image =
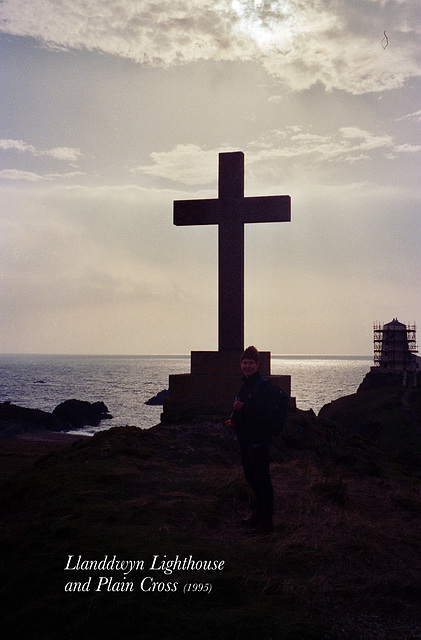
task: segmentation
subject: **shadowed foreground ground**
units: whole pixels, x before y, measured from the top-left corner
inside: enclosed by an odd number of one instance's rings
[[[389,460],[373,460],[373,452],[354,438],[353,451],[324,448],[321,457],[312,447],[288,448],[272,466],[278,508],[273,536],[247,537],[237,522],[247,511],[250,496],[241,476],[236,443],[217,422],[192,425],[158,426],[144,432],[134,427],[114,428],[93,437],[64,442],[26,437],[0,440],[0,457],[2,461],[0,563],[2,568],[0,632],[5,639],[45,640],[104,639],[139,640],[145,638],[175,639],[300,640],[420,640],[420,511],[421,503],[420,480],[407,474]],[[143,560],[144,568],[125,576],[119,570],[64,570],[71,555],[73,566],[80,555],[82,560]],[[159,562],[178,558],[224,561],[223,569],[208,571],[177,570],[172,573],[149,569],[156,554]],[[157,582],[165,589],[177,582],[177,591],[151,592],[139,587],[144,578],[144,589]],[[100,576],[121,587],[119,591],[97,590]],[[213,585],[205,591],[183,593],[185,584]],[[89,591],[65,592],[68,582],[88,586]],[[131,581],[134,591],[123,591]]]

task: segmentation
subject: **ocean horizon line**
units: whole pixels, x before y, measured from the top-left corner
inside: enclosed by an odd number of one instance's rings
[[[152,359],[165,358],[176,358],[185,359],[190,358],[190,354],[116,354],[62,353],[42,353],[20,352],[1,352],[0,357],[6,356],[23,357],[51,357],[104,358],[148,358]],[[373,355],[361,354],[276,354],[272,353],[270,358],[283,359],[334,359],[373,360]],[[202,350],[193,350],[197,352]]]

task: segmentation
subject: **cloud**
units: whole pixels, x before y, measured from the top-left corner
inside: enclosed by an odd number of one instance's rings
[[[60,179],[69,179],[78,178],[86,175],[86,173],[81,171],[70,171],[72,172],[60,173],[50,173],[45,176],[45,179],[50,179],[52,180],[57,178]]]
[[[369,160],[379,154],[387,160],[399,154],[415,154],[421,150],[421,146],[406,144],[397,144],[390,134],[375,134],[356,126],[342,127],[332,134],[316,134],[295,125],[282,129],[275,129],[248,144],[245,148],[247,167],[251,174],[256,173],[260,174],[260,181],[264,181],[264,176],[272,176],[285,163],[294,159],[301,161],[301,170],[308,164],[333,162],[352,164]],[[162,178],[190,186],[197,185],[210,185],[215,181],[217,174],[217,155],[222,151],[236,150],[228,145],[223,147],[203,150],[198,144],[178,144],[172,150],[149,154],[153,164],[139,166],[131,171]]]
[[[254,143],[256,160],[268,159],[312,156],[312,160],[320,161],[328,161],[334,159],[348,160],[351,156],[354,162],[358,154],[363,158],[370,157],[366,154],[379,150],[401,152],[416,152],[420,150],[419,146],[405,145],[396,145],[392,136],[387,134],[377,135],[355,126],[342,127],[334,134],[324,135],[302,132],[296,134],[296,129],[275,130]]]
[[[14,169],[4,169],[0,171],[0,180],[32,182],[33,183],[47,181],[58,179],[71,179],[80,177],[86,175],[84,172],[79,171],[75,171],[63,173],[50,173],[43,175],[29,171]]]
[[[5,0],[0,7],[1,30],[16,35],[32,36],[43,41],[49,46],[59,46],[65,48],[84,48],[104,51],[111,54],[132,59],[142,64],[159,65],[176,64],[213,56],[219,50],[228,49],[231,57],[233,48],[231,22],[234,18],[228,3],[222,2],[216,6],[208,0],[169,0],[157,3],[146,0],[91,0],[88,4],[83,0],[75,0],[72,4],[62,0]]]
[[[84,156],[79,149],[68,147],[57,147],[50,149],[38,149],[32,145],[21,140],[5,139],[0,139],[0,149],[4,151],[15,150],[22,153],[26,152],[31,154],[34,156],[48,156],[60,160],[71,162],[76,162]]]
[[[215,149],[207,150],[203,150],[200,146],[193,144],[179,144],[173,149],[167,152],[154,152],[149,155],[154,164],[139,166],[131,170],[134,173],[140,173],[147,175],[160,177],[187,185],[207,185],[215,181],[216,175],[215,171],[217,164],[218,153]],[[229,151],[234,150],[233,148],[227,146],[220,150]]]
[[[12,150],[16,150],[20,152],[28,152],[32,154],[36,154],[36,148],[32,145],[30,145],[21,140],[5,139],[0,139],[0,149],[5,151]]]
[[[56,159],[65,161],[70,162],[76,162],[83,157],[79,149],[76,149],[68,147],[55,147],[55,148],[38,152],[38,155],[45,155],[50,156]]]
[[[318,31],[316,22],[315,29],[311,34],[298,33],[290,47],[281,49],[264,58],[262,62],[269,73],[280,80],[283,84],[299,91],[320,83],[329,91],[340,89],[356,95],[393,89],[402,86],[409,77],[419,77],[421,69],[420,58],[416,42],[405,42],[406,38],[394,48],[384,50],[376,39],[367,35],[349,33],[345,24],[331,32]]]
[[[417,145],[403,144],[402,145],[398,145],[394,147],[394,151],[397,153],[415,153],[421,150],[421,146]]]
[[[48,180],[48,177],[43,176],[32,172],[22,170],[12,169],[5,169],[0,171],[0,179],[6,180],[17,181],[39,182],[41,181]]]
[[[415,122],[421,122],[421,110],[418,111],[410,114],[408,114],[397,119],[396,120],[396,121],[400,121],[407,120]]]
[[[133,60],[143,65],[164,66],[184,64],[202,60],[259,62],[283,86],[298,92],[321,82],[328,90],[339,89],[355,94],[380,91],[398,87],[411,77],[418,77],[421,71],[417,14],[418,0],[379,2],[332,0],[231,0],[168,0],[157,3],[150,0],[91,0],[88,4],[83,0],[3,0],[0,6],[0,30],[9,34],[34,37],[50,47],[96,50]],[[389,44],[385,50],[381,44],[385,27],[388,31]]]
[[[21,140],[7,139],[0,139],[0,149],[6,152],[11,151],[16,151],[20,153],[27,153],[34,157],[50,157],[57,160],[74,164],[84,157],[79,149],[68,147],[55,147],[51,149],[37,149],[36,147]],[[71,179],[85,175],[82,171],[76,170],[64,173],[56,172],[51,172],[44,174],[26,170],[13,168],[0,169],[0,180],[28,182],[34,183],[59,179]]]

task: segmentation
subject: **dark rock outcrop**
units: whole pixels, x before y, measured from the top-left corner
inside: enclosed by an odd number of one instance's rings
[[[63,431],[82,427],[86,425],[97,426],[103,420],[111,417],[106,406],[103,402],[96,402],[92,403],[73,399],[64,402],[57,406],[52,413],[36,409],[21,407],[8,402],[0,403],[0,435],[5,436],[38,430]]]
[[[393,386],[401,386],[403,383],[404,376],[403,372],[385,371],[372,369],[367,373],[357,390],[357,394],[366,391]]]
[[[169,397],[169,391],[168,389],[164,389],[154,396],[145,402],[144,404],[149,405],[163,405],[163,400]]]
[[[58,418],[47,412],[37,409],[24,408],[10,403],[10,402],[0,403],[0,433],[3,435],[11,435],[27,431],[42,430],[44,429],[58,431],[66,430],[68,426],[62,423]]]
[[[69,424],[74,428],[79,428],[86,425],[97,426],[102,420],[111,418],[107,407],[102,401],[91,403],[74,399],[70,399],[63,402],[54,409],[52,415],[61,422]]]

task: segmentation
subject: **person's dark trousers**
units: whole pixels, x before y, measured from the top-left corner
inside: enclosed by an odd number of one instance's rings
[[[270,450],[271,446],[270,443],[260,445],[244,444],[240,444],[241,458],[245,479],[252,489],[255,496],[256,504],[256,511],[262,518],[271,520],[273,516],[274,500],[274,493],[269,470],[270,462]]]

